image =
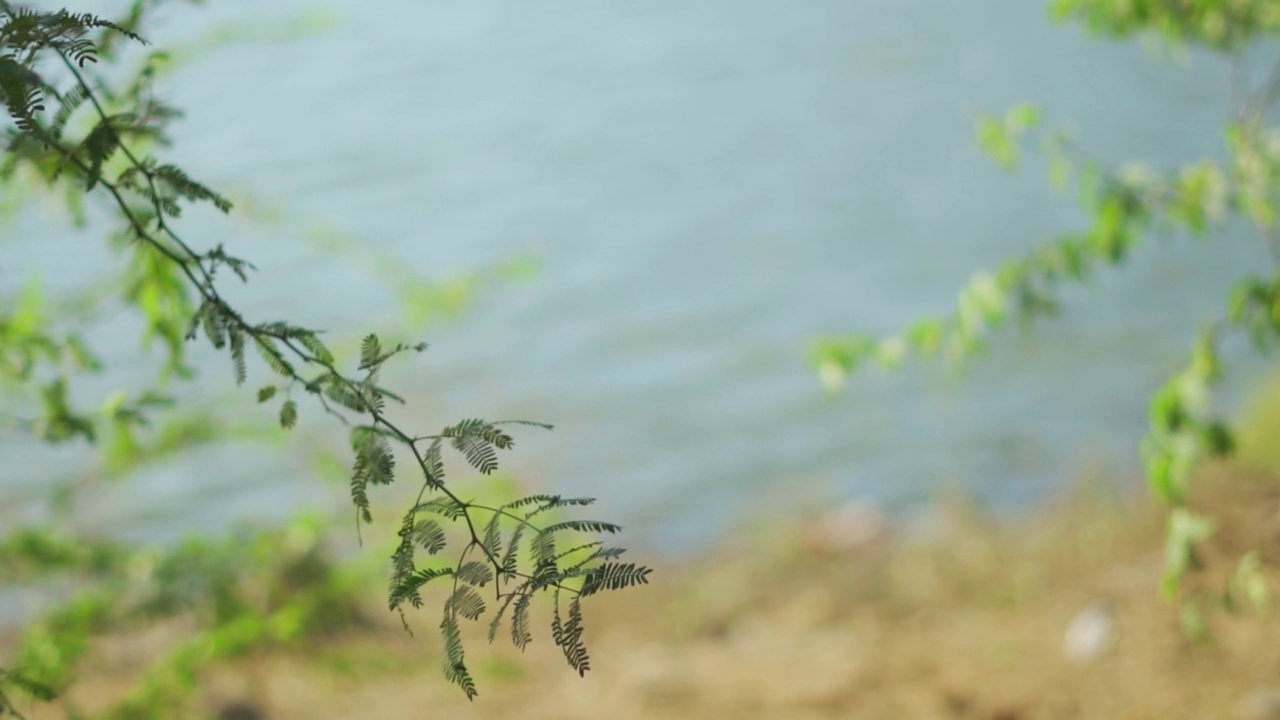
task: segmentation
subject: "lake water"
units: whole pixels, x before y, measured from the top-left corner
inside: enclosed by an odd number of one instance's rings
[[[1040,101],[1051,123],[1071,122],[1083,144],[1104,157],[1172,164],[1219,153],[1228,75],[1224,64],[1197,55],[1181,67],[1049,22],[1042,3],[1025,0],[794,0],[505,1],[427,2],[377,3],[230,2],[207,8],[169,7],[149,35],[162,45],[229,21],[263,28],[319,6],[339,19],[339,28],[293,39],[244,43],[214,52],[186,67],[167,91],[189,114],[176,131],[175,162],[216,187],[244,185],[298,217],[354,234],[368,247],[428,276],[466,270],[531,251],[542,261],[535,279],[484,291],[463,321],[428,327],[432,349],[399,373],[396,386],[415,399],[423,432],[463,417],[527,417],[557,424],[554,434],[522,433],[512,467],[524,478],[557,491],[600,496],[600,516],[629,525],[631,542],[681,550],[712,539],[737,514],[793,496],[872,497],[897,512],[917,507],[941,484],[961,485],[997,508],[1020,508],[1047,496],[1094,461],[1134,472],[1149,392],[1181,365],[1194,327],[1220,309],[1230,279],[1267,261],[1260,242],[1242,231],[1221,242],[1146,246],[1124,274],[1106,274],[1087,292],[1069,292],[1068,313],[1026,337],[1008,333],[957,381],[919,372],[860,374],[839,397],[823,394],[804,354],[815,335],[843,330],[889,331],[916,317],[946,311],[969,274],[1083,222],[1072,196],[1053,196],[1038,163],[1010,176],[986,161],[973,142],[974,117],[1028,99]],[[83,512],[86,524],[151,536],[218,527],[233,517],[271,518],[333,497],[288,459],[203,450],[109,490]],[[290,231],[253,228],[197,212],[182,227],[196,243],[223,242],[262,269],[247,289],[232,292],[255,319],[289,318],[353,335],[400,311],[364,272],[316,255]],[[98,268],[100,235],[76,235],[24,215],[21,268]],[[20,473],[0,482],[0,503],[33,503],[66,455],[10,440]],[[102,349],[130,372],[137,334],[116,332]],[[231,376],[221,357],[199,381],[211,396],[222,393]],[[1257,378],[1259,364],[1245,361],[1239,379]],[[22,274],[0,277],[10,291]]]

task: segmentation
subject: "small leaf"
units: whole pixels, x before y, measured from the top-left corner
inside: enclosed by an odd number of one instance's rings
[[[511,630],[511,634],[514,645],[523,651],[531,641],[532,637],[529,630],[529,607],[532,595],[525,593],[516,600],[513,612]]]
[[[327,364],[331,364],[335,361],[333,355],[314,333],[306,333],[297,337],[303,346],[311,352],[321,362]]]
[[[1006,123],[1013,131],[1023,131],[1031,128],[1039,124],[1042,114],[1038,107],[1031,103],[1022,103],[1010,109],[1006,115]]]
[[[499,513],[495,512],[486,526],[483,539],[483,546],[489,558],[496,558],[501,549],[501,541],[499,523],[502,516]]]
[[[227,329],[228,331],[230,350],[233,361],[237,385],[243,384],[247,376],[247,370],[244,355],[244,338],[242,333],[238,326],[233,325]]]
[[[603,590],[617,590],[637,585],[647,584],[651,569],[630,563],[613,563],[609,562],[601,565],[588,572],[579,596],[586,597]]]
[[[276,347],[273,340],[263,335],[254,335],[255,343],[260,355],[269,368],[278,374],[287,378],[292,378],[295,374],[292,366],[283,356]]]
[[[442,527],[434,520],[427,519],[419,521],[413,526],[412,537],[415,542],[430,554],[435,554],[444,549],[446,545],[446,536]]]
[[[382,352],[379,340],[376,334],[371,333],[364,338],[361,345],[361,351],[360,364],[358,369],[363,370],[371,368],[380,361]]]
[[[281,426],[286,429],[292,428],[296,425],[297,415],[296,403],[292,400],[287,400],[281,407],[279,418]]]
[[[446,603],[446,612],[451,613],[455,612],[471,620],[477,620],[485,609],[485,603],[477,591],[471,585],[459,585]]]
[[[462,643],[456,619],[452,612],[447,612],[441,624],[442,638],[445,650],[443,661],[444,674],[447,680],[460,686],[469,699],[473,699],[477,693],[474,682],[465,664]]]
[[[487,563],[475,560],[463,564],[458,569],[456,575],[458,579],[476,586],[481,587],[493,580],[493,574]]]

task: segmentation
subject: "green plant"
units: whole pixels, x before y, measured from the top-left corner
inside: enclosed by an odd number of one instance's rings
[[[987,336],[1013,319],[1028,321],[1059,311],[1057,292],[1063,285],[1084,284],[1103,267],[1122,265],[1142,238],[1154,234],[1205,239],[1237,218],[1252,223],[1277,264],[1237,281],[1220,316],[1204,323],[1193,343],[1186,367],[1165,382],[1150,401],[1150,429],[1140,448],[1150,489],[1170,507],[1162,593],[1171,600],[1182,596],[1184,625],[1201,636],[1198,604],[1206,594],[1188,593],[1183,581],[1202,561],[1197,549],[1214,531],[1213,519],[1195,511],[1188,495],[1191,474],[1200,460],[1228,455],[1235,445],[1230,425],[1210,409],[1210,390],[1222,378],[1221,344],[1230,333],[1245,333],[1259,351],[1271,351],[1280,335],[1280,248],[1276,204],[1280,196],[1280,132],[1268,114],[1280,94],[1279,63],[1261,87],[1253,88],[1225,129],[1225,159],[1205,159],[1163,172],[1136,163],[1114,169],[1082,152],[1065,132],[1042,133],[1039,144],[1049,160],[1051,183],[1060,188],[1077,176],[1080,202],[1093,218],[1088,228],[1064,234],[993,270],[976,273],[961,291],[953,314],[924,320],[889,338],[849,335],[819,340],[812,352],[824,385],[837,389],[849,373],[869,359],[893,368],[911,354],[955,366],[982,350]],[[1239,68],[1250,42],[1271,39],[1280,29],[1280,4],[1271,0],[1132,0],[1055,0],[1051,9],[1056,18],[1083,21],[1092,31],[1121,39],[1142,33],[1160,35],[1174,47],[1196,46],[1225,57]],[[976,130],[980,144],[1003,168],[1015,167],[1022,147],[1043,122],[1037,107],[1023,103],[1001,117],[982,117]],[[1265,585],[1256,579],[1257,555],[1242,565],[1251,574],[1245,585],[1259,608],[1265,605]]]
[[[483,475],[498,469],[498,453],[513,448],[510,425],[551,426],[534,422],[465,420],[434,434],[412,434],[392,419],[388,404],[406,403],[379,380],[386,362],[404,353],[425,350],[425,343],[384,345],[375,332],[364,336],[355,370],[346,370],[318,332],[283,321],[252,322],[228,302],[222,290],[228,273],[247,283],[254,265],[227,252],[223,245],[200,251],[180,237],[174,224],[188,204],[206,202],[227,213],[229,200],[155,154],[168,145],[167,126],[182,113],[157,98],[154,84],[171,58],[165,52],[151,51],[122,83],[95,69],[96,62],[116,60],[121,37],[145,45],[137,30],[155,2],[136,0],[125,18],[115,23],[88,13],[40,12],[0,1],[0,91],[10,119],[0,179],[6,186],[40,188],[64,198],[78,225],[86,223],[83,197],[92,194],[108,199],[117,224],[109,243],[129,261],[119,285],[123,302],[142,316],[144,344],[159,340],[167,354],[155,386],[134,395],[113,394],[98,412],[81,409],[74,401],[74,375],[103,369],[100,360],[64,315],[47,311],[37,286],[30,286],[14,312],[0,315],[0,373],[15,404],[39,411],[11,414],[11,424],[49,442],[96,441],[108,434],[118,465],[136,461],[135,440],[153,414],[175,403],[166,389],[172,381],[194,377],[185,357],[186,343],[202,335],[214,349],[228,353],[237,386],[249,380],[248,354],[256,354],[276,380],[257,389],[259,403],[278,402],[274,415],[285,431],[298,425],[301,399],[310,399],[348,428],[354,463],[348,484],[358,524],[372,522],[371,490],[392,484],[406,461],[421,484],[415,501],[402,516],[387,595],[388,607],[404,616],[404,606],[422,607],[424,587],[433,579],[449,585],[439,628],[445,647],[444,675],[472,698],[477,692],[460,640],[459,619],[476,620],[488,609],[482,592],[492,583],[492,600],[498,607],[489,629],[492,641],[510,609],[510,633],[522,649],[531,639],[529,613],[533,596],[544,593],[553,599],[551,635],[573,669],[585,674],[590,662],[582,638],[582,598],[647,582],[649,568],[617,560],[624,551],[580,536],[618,533],[620,526],[592,520],[546,520],[559,510],[590,505],[590,499],[537,494],[494,506],[463,499],[445,479],[444,452],[450,447]],[[235,609],[245,605],[226,592],[229,570],[218,551],[187,548],[171,566],[180,578],[194,569],[199,596],[215,602],[212,632],[178,654],[122,713],[129,718],[190,683],[199,661],[299,622],[296,609],[283,620],[272,610],[261,623]],[[7,670],[0,683],[46,696],[47,680],[31,681],[25,667],[42,667],[56,680],[63,680],[45,660],[72,657],[86,634],[116,614],[119,593],[101,590],[89,593],[45,621],[46,632],[67,640],[57,653],[19,657],[20,673]],[[40,550],[44,565],[65,562],[121,572],[126,550],[84,548],[85,539],[32,538],[18,552]],[[449,543],[449,528],[457,529],[457,557],[452,563],[436,560]],[[178,429],[198,436],[209,429],[207,419]],[[161,437],[149,454],[172,446]],[[0,694],[0,710],[17,711]]]
[[[26,625],[12,657],[25,676],[38,677],[50,694],[70,684],[93,636],[178,617],[195,619],[194,628],[171,651],[151,664],[124,700],[108,713],[109,718],[172,718],[195,688],[198,671],[210,662],[243,654],[263,645],[284,645],[307,636],[335,632],[360,624],[357,590],[366,576],[355,568],[337,567],[322,550],[319,522],[304,515],[283,529],[255,530],[244,528],[217,540],[192,537],[172,548],[142,548],[70,534],[48,527],[21,529],[0,546],[0,582],[47,580],[72,577],[82,580],[72,599]]]

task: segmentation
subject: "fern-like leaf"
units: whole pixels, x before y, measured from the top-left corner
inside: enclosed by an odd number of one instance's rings
[[[200,183],[193,180],[186,173],[176,166],[166,164],[155,169],[152,176],[165,183],[179,196],[192,201],[208,201],[224,212],[229,212],[232,206],[228,200]]]
[[[322,343],[314,332],[309,332],[298,337],[299,342],[321,362],[330,365],[334,362],[334,357],[325,345]]]
[[[513,420],[496,421],[490,424],[497,426],[515,424],[536,427],[547,430],[553,430],[555,425],[539,422],[526,420],[512,419]]]
[[[232,325],[227,328],[230,352],[233,362],[237,385],[241,385],[245,382],[247,375],[247,369],[244,352],[244,337],[242,332],[238,326]]]
[[[112,124],[116,116],[101,119],[80,144],[77,152],[85,154],[88,171],[86,192],[92,191],[99,180],[102,166],[115,152],[120,147],[121,141],[120,135]]]
[[[228,323],[228,319],[222,311],[218,304],[214,302],[207,302],[203,307],[204,315],[203,327],[207,338],[212,346],[216,349],[220,349],[225,346]]]
[[[503,619],[507,610],[517,596],[517,593],[508,593],[503,596],[503,599],[489,625],[488,632],[488,641],[492,644],[495,640]]]
[[[84,86],[76,85],[68,92],[59,98],[59,104],[49,126],[49,135],[55,139],[61,139],[66,125],[72,115],[88,101],[89,95]]]
[[[431,512],[453,520],[459,519],[466,514],[466,507],[461,505],[451,497],[441,497],[433,498],[417,505],[413,508],[413,512]]]
[[[38,74],[7,55],[0,56],[0,93],[19,130],[26,131],[34,131],[37,127],[35,114],[44,110],[42,87],[45,83]]]
[[[594,594],[602,590],[617,590],[633,586],[647,584],[651,569],[631,563],[620,563],[606,562],[588,572],[578,597],[586,597]]]
[[[441,627],[444,650],[443,666],[446,679],[462,688],[468,699],[473,699],[477,693],[474,682],[464,662],[464,653],[456,617],[453,613],[446,611]]]
[[[501,565],[503,574],[508,577],[513,577],[517,571],[517,557],[523,533],[525,528],[525,524],[521,524],[516,527],[513,533],[502,559]]]
[[[271,338],[261,335],[255,335],[254,338],[259,354],[270,369],[278,374],[287,378],[292,378],[296,376],[293,367],[276,347],[274,342]]]
[[[562,650],[570,666],[582,677],[590,669],[588,652],[581,638],[583,633],[582,616],[579,597],[575,597],[571,602],[567,621],[561,621],[559,605],[559,595],[557,590],[552,627],[553,640]]]
[[[353,472],[350,482],[350,488],[352,500],[361,518],[367,523],[371,523],[372,519],[369,500],[367,494],[367,489],[368,481],[367,476],[359,472]]]
[[[456,612],[470,620],[476,620],[482,615],[485,609],[485,603],[473,586],[463,584],[458,586],[446,603],[446,612],[452,614]]]
[[[511,449],[514,445],[513,438],[492,424],[477,418],[462,421],[453,426],[447,428],[442,432],[443,436],[456,439],[471,436],[475,436],[499,449]]]
[[[437,437],[430,445],[423,458],[424,479],[429,486],[435,489],[443,488],[444,472],[441,440]]]
[[[449,576],[453,574],[452,568],[432,568],[414,571],[400,579],[393,587],[390,594],[390,609],[397,609],[407,599],[416,608],[420,608],[423,604],[420,596],[421,588],[432,580],[441,577]]]
[[[587,574],[581,569],[588,565],[598,561],[606,562],[617,558],[626,553],[626,550],[622,548],[608,547],[599,547],[587,557],[582,559],[565,569],[566,575],[571,575],[575,577]],[[562,553],[557,556],[557,560],[565,554]]]
[[[355,472],[362,474],[370,484],[385,485],[392,483],[395,462],[393,453],[385,437],[376,429],[369,426],[358,426],[352,429],[350,436],[352,447],[356,454]]]
[[[542,532],[547,533],[565,530],[573,530],[583,532],[606,533],[615,534],[621,531],[622,527],[611,523],[589,520],[569,520],[546,526]]]
[[[497,470],[498,466],[497,456],[493,446],[478,435],[465,435],[453,439],[452,443],[455,449],[463,453],[469,464],[483,474],[490,474]]]
[[[529,610],[532,595],[526,592],[521,594],[514,604],[511,628],[511,632],[513,644],[523,652],[532,640],[530,631]]]
[[[554,556],[554,560],[558,562],[564,558],[582,551],[591,549],[601,545],[600,540],[588,543],[582,544],[563,551],[559,552]]]
[[[376,334],[371,333],[364,338],[361,345],[361,350],[360,363],[357,369],[364,370],[369,369],[380,363],[382,358],[382,354],[380,342]]]
[[[446,547],[446,536],[444,530],[436,521],[428,519],[419,521],[413,526],[412,536],[414,541],[430,554],[436,554]]]
[[[493,574],[487,563],[476,560],[472,560],[465,563],[458,568],[456,575],[461,581],[480,587],[482,587],[493,580]]]
[[[391,610],[398,610],[405,599],[409,599],[415,607],[420,607],[421,600],[416,591],[407,585],[410,577],[416,570],[414,560],[415,548],[411,535],[415,519],[414,512],[409,512],[404,516],[399,532],[400,542],[392,556],[392,575],[390,579],[388,603]]]
[[[500,521],[502,516],[496,511],[487,524],[484,531],[482,544],[487,557],[496,559],[501,550]]]
[[[571,506],[587,506],[594,503],[596,499],[583,497],[575,498],[567,498],[557,495],[543,495],[539,494],[525,497],[510,504],[509,507],[516,508],[536,504],[536,508],[526,513],[527,520],[549,510]]]
[[[549,563],[553,565],[556,553],[555,546],[554,533],[542,531],[535,536],[531,544],[532,558],[536,566],[545,565]]]
[[[323,391],[325,396],[346,408],[358,412],[367,412],[368,406],[363,399],[357,393],[353,391],[343,379],[335,375],[329,375],[322,380]]]
[[[530,505],[546,503],[558,498],[558,496],[545,494],[532,494],[508,503],[503,508],[510,508],[514,509],[524,507]]]

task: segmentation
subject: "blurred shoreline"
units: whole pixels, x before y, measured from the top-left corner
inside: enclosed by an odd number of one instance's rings
[[[716,547],[657,567],[653,584],[593,600],[585,608],[593,671],[580,680],[535,621],[535,643],[522,656],[502,638],[489,647],[481,627],[466,629],[469,656],[482,696],[472,704],[439,676],[439,655],[430,612],[410,613],[418,637],[408,637],[378,598],[367,601],[370,625],[217,664],[202,677],[191,718],[229,708],[252,708],[258,718],[420,718],[424,707],[456,717],[580,718],[837,717],[880,718],[1267,718],[1269,693],[1280,690],[1280,622],[1250,610],[1205,612],[1212,636],[1192,643],[1180,628],[1178,608],[1158,597],[1165,513],[1144,497],[1125,497],[1100,483],[1086,483],[1023,518],[996,518],[953,493],[934,502],[936,523],[924,534],[881,520],[866,502],[835,510],[830,524],[779,517],[759,519]],[[1220,465],[1202,471],[1194,503],[1223,519],[1223,529],[1207,542],[1208,570],[1188,582],[1195,592],[1220,589],[1239,554],[1261,538],[1265,563],[1280,561],[1280,536],[1274,518],[1280,483],[1274,474]],[[120,697],[141,664],[183,633],[181,624],[166,623],[101,641],[72,693],[88,709]],[[1089,640],[1087,622],[1110,622],[1109,636]],[[57,717],[34,707],[31,718]]]

